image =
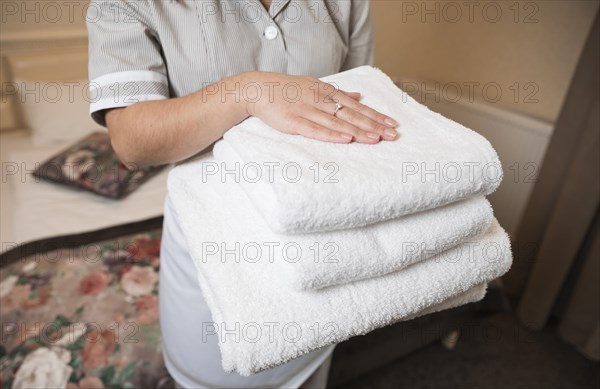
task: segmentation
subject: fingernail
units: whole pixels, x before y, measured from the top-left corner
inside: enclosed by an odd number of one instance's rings
[[[380,139],[380,135],[375,133],[367,133],[367,137],[372,138],[370,139],[375,139],[379,140]]]
[[[351,141],[353,138],[353,136],[349,134],[343,133],[339,136],[342,138],[346,140],[347,140]]]
[[[388,125],[393,127],[397,127],[398,125],[398,123],[394,120],[390,118],[386,118],[384,121],[384,123]]]
[[[397,134],[398,134],[395,130],[387,129],[383,131],[385,136],[393,139],[396,138]]]

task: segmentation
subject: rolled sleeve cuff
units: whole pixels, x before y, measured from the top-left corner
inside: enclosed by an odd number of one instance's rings
[[[106,109],[124,107],[132,105],[139,102],[169,99],[168,81],[167,77],[162,74],[152,71],[124,71],[122,72],[110,73],[96,78],[90,81],[89,89],[90,105],[90,116],[99,124],[105,126],[105,121],[104,114]]]

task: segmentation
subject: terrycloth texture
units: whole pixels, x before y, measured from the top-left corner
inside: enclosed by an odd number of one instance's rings
[[[427,313],[483,298],[483,284],[500,276],[509,269],[512,259],[509,240],[503,229],[495,221],[486,232],[470,242],[459,245],[441,254],[387,275],[314,291],[298,291],[286,285],[286,279],[278,274],[279,267],[267,261],[250,262],[233,258],[222,261],[202,261],[205,242],[222,242],[225,237],[213,219],[208,216],[213,205],[204,191],[191,190],[189,186],[189,171],[195,164],[212,161],[211,156],[176,167],[168,178],[168,189],[197,269],[199,282],[212,314],[219,338],[223,368],[227,371],[236,371],[243,375],[248,375],[285,362],[310,351],[389,324]],[[237,217],[225,222],[230,225],[240,222]]]
[[[342,90],[362,92],[361,102],[399,121],[399,138],[392,142],[381,142],[375,145],[353,143],[345,145],[327,143],[281,133],[271,128],[255,117],[247,119],[227,132],[223,138],[247,165],[246,175],[253,181],[257,165],[262,170],[260,180],[269,184],[244,186],[255,205],[264,216],[271,228],[278,232],[314,232],[362,226],[432,208],[472,196],[490,194],[496,189],[502,178],[501,166],[496,152],[485,138],[457,123],[429,110],[402,91],[382,71],[366,66],[324,78]],[[218,161],[232,161],[218,146],[213,152]],[[302,175],[297,179],[298,170]]]
[[[488,201],[481,196],[457,202],[438,208],[358,228],[317,233],[298,234],[294,235],[274,233],[255,209],[239,185],[231,180],[222,181],[214,175],[201,180],[202,170],[211,169],[201,163],[195,163],[177,176],[186,182],[189,191],[202,194],[202,202],[212,205],[206,208],[201,220],[210,220],[212,241],[205,235],[204,261],[221,261],[238,244],[241,259],[249,261],[270,261],[281,267],[280,276],[285,279],[285,283],[297,289],[315,289],[387,274],[439,253],[484,232],[492,224],[493,212]],[[229,164],[223,168],[232,169]],[[262,242],[271,242],[269,246]]]

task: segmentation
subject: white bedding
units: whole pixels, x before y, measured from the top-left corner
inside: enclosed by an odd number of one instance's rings
[[[25,243],[44,238],[93,231],[99,229],[142,220],[162,215],[166,190],[166,180],[169,168],[164,169],[122,200],[112,200],[90,193],[39,180],[30,174],[8,174],[14,167],[18,167],[20,173],[26,169],[30,172],[34,170],[37,163],[41,163],[56,153],[69,146],[69,144],[58,144],[50,146],[33,146],[27,133],[1,134],[1,157],[3,166],[1,188],[1,208],[2,212],[0,234],[3,252],[19,244]]]

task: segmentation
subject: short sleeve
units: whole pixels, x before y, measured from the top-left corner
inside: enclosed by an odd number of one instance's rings
[[[370,2],[365,0],[351,2],[350,21],[350,29],[349,50],[344,64],[342,70],[348,70],[360,66],[369,65],[374,66],[374,41],[370,7]]]
[[[104,114],[106,109],[129,106],[139,102],[153,100],[160,100],[169,98],[168,78],[160,44],[155,31],[150,27],[152,20],[152,11],[146,1],[128,2],[124,0],[92,0],[88,8],[86,18],[89,40],[90,115],[98,123],[105,126]]]

